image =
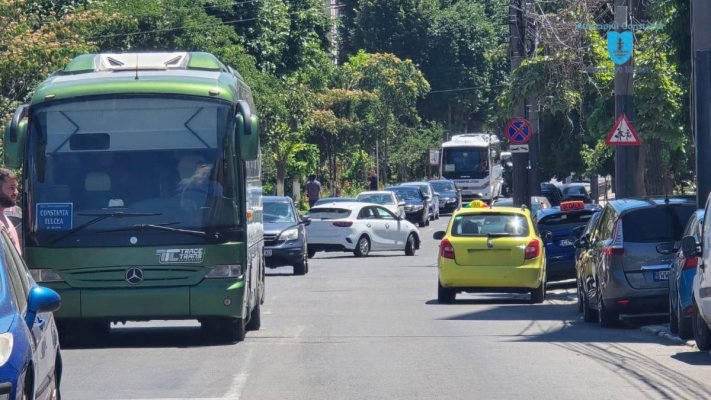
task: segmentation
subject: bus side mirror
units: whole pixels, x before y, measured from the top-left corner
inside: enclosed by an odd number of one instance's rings
[[[4,163],[6,167],[17,169],[22,166],[24,145],[27,128],[27,117],[29,105],[25,104],[18,107],[14,113],[12,119],[7,125],[4,134],[3,152],[4,158]]]
[[[235,142],[239,144],[241,160],[247,161],[256,160],[259,155],[259,136],[258,119],[256,115],[253,115],[247,102],[241,99],[237,104],[238,113],[235,118],[236,122]]]

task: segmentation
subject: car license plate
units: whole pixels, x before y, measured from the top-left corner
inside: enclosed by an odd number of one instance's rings
[[[669,272],[668,270],[666,271],[653,271],[653,280],[656,281],[668,281],[669,276]]]
[[[573,242],[570,240],[568,239],[564,239],[559,241],[559,246],[562,247],[568,247],[573,246]]]
[[[269,257],[272,256],[272,249],[265,249],[264,251],[264,255],[265,257]]]

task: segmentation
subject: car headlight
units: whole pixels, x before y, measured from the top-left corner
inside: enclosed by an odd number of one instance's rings
[[[0,368],[9,360],[12,353],[13,346],[14,340],[12,333],[8,332],[0,334]]]
[[[423,205],[413,205],[412,208],[413,211],[418,211],[423,209]]]
[[[61,275],[52,269],[31,269],[30,271],[33,278],[37,283],[52,282],[63,282],[64,280]]]
[[[457,201],[457,199],[455,198],[448,198],[447,201],[447,203],[456,203]]]
[[[241,277],[243,273],[241,265],[234,264],[232,265],[218,265],[210,268],[206,274],[205,273],[205,278],[215,278],[220,279]]]
[[[287,229],[287,230],[282,232],[279,236],[280,239],[286,241],[297,240],[299,235],[298,229],[296,228],[292,228],[291,229]]]

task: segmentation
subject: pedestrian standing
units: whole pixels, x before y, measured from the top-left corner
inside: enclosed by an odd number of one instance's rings
[[[321,183],[316,179],[316,175],[312,173],[309,177],[307,182],[305,186],[306,192],[307,198],[308,196],[309,204],[310,208],[314,206],[317,200],[318,201],[320,197],[321,187]]]
[[[367,179],[368,179],[369,183],[369,190],[373,191],[378,190],[378,179],[377,175],[374,170],[371,170],[369,175]]]
[[[18,194],[19,196],[19,187],[18,178],[16,174],[10,170],[5,168],[0,168],[0,229],[4,229],[20,254],[22,254],[20,243],[17,231],[14,225],[7,216],[6,213],[11,213],[16,205]]]

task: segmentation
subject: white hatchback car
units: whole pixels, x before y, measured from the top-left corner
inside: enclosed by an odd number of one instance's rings
[[[333,251],[352,252],[359,257],[367,256],[371,251],[404,251],[406,255],[413,255],[420,246],[419,230],[410,222],[394,215],[391,211],[380,205],[360,202],[344,202],[327,204],[311,208],[307,216],[312,222],[307,227],[308,248],[310,257],[317,251]]]
[[[356,200],[362,202],[378,204],[383,206],[389,210],[395,215],[401,217],[405,216],[405,202],[400,200],[395,192],[389,191],[368,191],[359,193],[356,197]]]

